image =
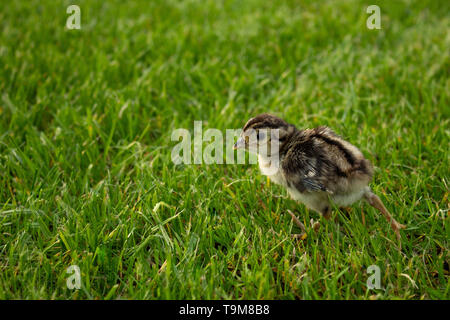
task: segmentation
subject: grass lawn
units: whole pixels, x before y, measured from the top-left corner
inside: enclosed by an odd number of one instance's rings
[[[450,1],[443,1],[165,1],[20,1],[0,1],[0,252],[0,299],[449,299],[449,189]],[[195,120],[203,120],[203,130],[214,127],[222,131],[241,128],[248,118],[263,112],[271,112],[302,128],[326,125],[359,147],[376,168],[372,187],[399,222],[408,225],[402,233],[402,251],[398,250],[395,236],[385,219],[367,204],[355,204],[347,211],[334,210],[336,221],[323,221],[317,214],[288,198],[286,190],[269,182],[255,165],[209,164],[175,165],[171,159],[173,129],[182,128],[193,130]],[[293,210],[308,227],[311,217],[322,222],[319,233],[309,232],[305,240],[295,240],[290,236],[299,231],[286,210]],[[73,3],[81,7],[81,30],[66,29],[66,7]],[[381,30],[368,30],[366,7],[372,3],[381,7]],[[82,289],[70,291],[66,284],[68,266],[80,266]],[[382,289],[367,289],[368,266],[380,267]]]

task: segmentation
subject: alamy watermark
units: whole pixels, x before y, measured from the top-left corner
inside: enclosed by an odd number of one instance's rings
[[[366,21],[366,25],[368,29],[381,29],[381,20],[380,7],[376,5],[371,5],[367,7],[366,12],[366,13],[371,14],[367,19]]]
[[[368,277],[368,278],[366,282],[367,287],[370,289],[381,289],[381,274],[380,267],[376,265],[370,265],[367,269],[367,273],[372,275]]]
[[[80,289],[81,287],[81,275],[80,268],[76,265],[71,265],[66,269],[66,273],[71,275],[66,279],[66,284],[68,289],[72,290],[75,289]]]
[[[225,139],[222,131],[214,128],[209,128],[203,132],[203,125],[202,121],[194,121],[194,125],[193,136],[188,129],[180,128],[173,131],[171,137],[171,141],[180,141],[173,148],[171,154],[171,158],[174,164],[246,164],[245,150],[249,152],[249,164],[255,164],[262,161],[267,165],[267,170],[273,170],[273,174],[278,170],[279,164],[279,129],[258,129],[260,130],[249,129],[244,132],[240,129],[226,129],[225,134]]]
[[[71,15],[66,19],[66,25],[67,29],[71,30],[74,29],[81,29],[81,11],[79,6],[77,5],[71,5],[67,7],[66,12],[66,13]]]
[[[67,29],[71,30],[76,29],[81,29],[81,8],[77,5],[71,5],[66,8],[66,13],[70,15],[66,21],[66,25]],[[367,28],[372,30],[373,29],[381,29],[381,11],[379,5],[371,5],[366,8],[366,13],[371,15],[367,18],[366,23]]]

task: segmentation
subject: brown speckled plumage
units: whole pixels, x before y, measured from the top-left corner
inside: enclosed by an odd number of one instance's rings
[[[271,161],[269,157],[262,155],[258,152],[259,164],[262,173],[268,176],[272,181],[285,187],[293,198],[302,202],[308,207],[320,213],[328,219],[331,212],[331,202],[341,206],[347,206],[362,198],[366,200],[373,206],[382,212],[391,224],[398,237],[400,229],[405,227],[395,221],[377,196],[373,194],[368,185],[371,181],[373,174],[373,168],[370,162],[363,155],[359,149],[339,136],[330,129],[323,126],[312,129],[299,130],[294,126],[275,116],[267,114],[261,114],[249,120],[243,128],[242,137],[251,132],[259,132],[263,129],[269,132],[274,129],[278,130],[279,136],[277,142],[279,146],[279,151],[277,155],[279,160],[278,170],[275,174],[266,170]],[[265,141],[257,140],[258,149],[262,143],[271,143],[270,133]],[[240,139],[246,143],[241,146],[251,151],[248,140]]]

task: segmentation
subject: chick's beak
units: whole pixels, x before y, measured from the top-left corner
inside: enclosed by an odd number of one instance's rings
[[[235,144],[234,144],[233,148],[234,150],[244,148],[245,146],[245,142],[243,138],[241,137],[239,137],[239,138]]]

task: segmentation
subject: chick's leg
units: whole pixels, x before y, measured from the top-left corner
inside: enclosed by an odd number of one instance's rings
[[[378,196],[373,193],[371,190],[365,192],[364,196],[368,203],[372,206],[378,210],[383,214],[390,224],[392,228],[396,234],[398,240],[400,240],[400,234],[399,230],[405,228],[406,226],[401,224],[396,221],[385,207],[383,203]]]
[[[302,231],[302,233],[297,237],[301,237],[306,233],[306,229],[302,222],[289,210],[286,211],[291,215],[291,216],[294,222]]]
[[[331,218],[331,214],[332,212],[331,207],[330,205],[326,205],[320,212],[325,219],[328,220]]]
[[[331,219],[332,209],[331,211],[331,206],[327,201],[327,204],[325,206],[321,205],[316,205],[316,208],[322,207],[320,208],[322,209],[312,209],[315,211],[320,214],[321,216],[327,220],[329,220]],[[317,232],[319,231],[320,227],[320,222],[318,221],[313,221],[315,220],[311,218],[310,221],[311,226],[314,231]]]

